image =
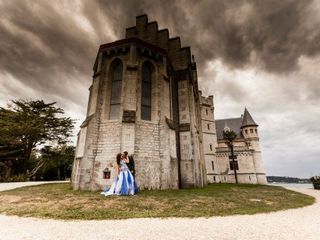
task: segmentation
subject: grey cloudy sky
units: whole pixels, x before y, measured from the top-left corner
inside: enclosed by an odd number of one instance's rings
[[[89,88],[92,78],[92,68],[99,45],[123,38],[126,28],[135,25],[135,16],[146,13],[151,21],[158,21],[159,28],[168,28],[171,37],[181,36],[182,44],[191,47],[198,64],[199,84],[205,95],[214,94],[216,118],[240,117],[246,105],[259,126],[264,162],[268,175],[280,175],[306,177],[320,173],[320,78],[320,1],[277,0],[171,1],[146,1],[58,0],[0,0],[0,105],[4,106],[12,99],[22,98],[37,99],[41,98],[47,101],[55,101],[72,117],[78,119],[78,126],[85,116]]]

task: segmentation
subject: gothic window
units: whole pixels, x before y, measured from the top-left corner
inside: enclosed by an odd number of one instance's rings
[[[250,129],[250,133],[253,133],[253,129]]]
[[[208,109],[206,109],[206,115],[208,115]]]
[[[212,144],[210,144],[210,151],[212,151],[213,147],[212,149]]]
[[[119,119],[120,109],[121,97],[122,77],[122,71],[123,67],[121,61],[117,59],[112,63],[111,70],[111,93],[110,106],[109,119]]]
[[[144,120],[151,120],[151,115],[152,95],[152,71],[153,73],[152,64],[149,62],[145,62],[142,67],[142,76],[141,95],[141,119]]]
[[[214,161],[211,162],[212,166],[212,170],[214,170]]]
[[[210,124],[207,124],[207,127],[209,131],[210,129]]]
[[[235,160],[234,163],[236,171],[237,170],[239,170],[238,161]],[[233,163],[233,161],[231,161],[229,162],[230,166],[230,170],[234,170]]]
[[[248,134],[248,130],[246,128],[245,133],[246,134]]]
[[[257,129],[255,129],[255,133],[257,134]]]

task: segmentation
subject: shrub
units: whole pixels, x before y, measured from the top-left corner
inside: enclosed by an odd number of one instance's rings
[[[28,180],[27,174],[18,174],[20,175],[15,175],[11,176],[8,180],[8,182],[24,182]]]
[[[313,184],[314,188],[315,189],[319,189],[320,191],[320,176],[315,176],[310,179]]]

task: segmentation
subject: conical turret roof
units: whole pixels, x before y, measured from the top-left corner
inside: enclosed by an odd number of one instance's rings
[[[243,116],[241,128],[243,128],[249,126],[258,126],[255,122],[247,109],[246,107],[244,113],[244,115]]]

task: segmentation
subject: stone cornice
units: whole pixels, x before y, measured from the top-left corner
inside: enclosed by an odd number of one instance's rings
[[[171,64],[166,50],[158,47],[149,43],[144,41],[137,38],[126,38],[128,39],[124,39],[109,43],[100,45],[95,62],[93,69],[95,73],[96,72],[98,64],[98,57],[101,52],[105,52],[111,54],[128,52],[131,45],[136,45],[136,46],[141,48],[141,52],[152,56],[153,54],[156,59],[163,57],[164,56],[165,56],[170,64]]]

